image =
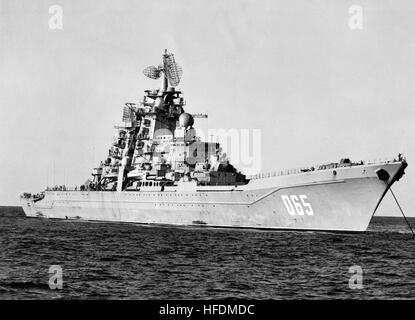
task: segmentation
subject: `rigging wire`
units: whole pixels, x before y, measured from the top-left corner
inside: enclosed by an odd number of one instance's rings
[[[412,228],[403,211],[391,187],[390,189],[391,193],[401,212],[411,232],[413,237],[415,238],[415,234]]]

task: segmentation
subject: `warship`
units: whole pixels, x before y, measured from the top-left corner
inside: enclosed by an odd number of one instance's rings
[[[166,50],[162,56],[162,63],[157,66],[149,66],[142,71],[147,77],[161,81],[158,90],[146,90],[140,103],[125,103],[122,116],[122,125],[116,126],[117,134],[108,152],[108,157],[92,170],[91,178],[80,187],[70,190],[64,186],[48,188],[37,194],[24,193],[19,197],[26,216],[75,220],[120,222],[177,226],[220,227],[289,230],[309,230],[359,232],[366,230],[371,219],[391,185],[403,176],[407,163],[401,154],[395,159],[373,162],[354,162],[346,158],[337,163],[331,163],[299,169],[248,176],[236,169],[227,158],[218,142],[205,142],[197,135],[193,119],[208,117],[204,114],[192,114],[184,111],[186,104],[181,91],[176,89],[183,74],[181,66],[175,62],[174,55]]]

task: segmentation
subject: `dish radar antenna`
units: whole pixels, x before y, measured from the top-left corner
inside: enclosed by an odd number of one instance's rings
[[[167,49],[165,49],[165,53],[163,55],[163,63],[157,67],[153,66],[148,67],[143,70],[143,74],[148,77],[152,79],[159,79],[161,76],[162,78],[160,90],[162,94],[167,88],[168,82],[171,86],[175,87],[179,84],[183,73],[182,67],[175,62],[174,55],[171,53],[167,53]]]

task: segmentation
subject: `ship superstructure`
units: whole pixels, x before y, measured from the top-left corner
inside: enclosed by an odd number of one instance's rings
[[[117,126],[118,134],[108,153],[108,158],[98,167],[93,170],[93,180],[81,188],[99,191],[105,191],[142,190],[156,187],[161,190],[166,186],[174,186],[179,182],[193,182],[199,185],[239,185],[249,183],[244,174],[237,171],[222,154],[219,143],[209,142],[203,142],[197,135],[194,126],[194,117],[207,117],[207,115],[199,114],[193,115],[184,111],[185,101],[180,91],[176,91],[175,87],[179,84],[182,73],[181,67],[175,62],[173,54],[165,52],[163,56],[163,63],[158,67],[152,66],[144,69],[144,75],[154,79],[161,79],[160,89],[154,90],[146,90],[143,98],[140,104],[126,103],[123,112],[123,126]]]
[[[20,198],[26,216],[78,220],[123,222],[170,225],[300,230],[364,231],[391,185],[402,177],[407,164],[402,155],[388,161],[372,162],[354,162],[344,158],[340,162],[306,168],[301,170],[258,175],[248,178],[231,164],[218,142],[204,142],[198,137],[194,124],[194,118],[207,117],[203,114],[191,114],[185,111],[186,104],[181,92],[176,89],[182,75],[182,69],[176,62],[172,53],[166,51],[162,57],[162,64],[145,68],[144,73],[147,77],[160,80],[160,88],[155,90],[145,90],[141,103],[126,103],[123,110],[122,125],[116,126],[117,133],[105,159],[92,172],[92,177],[78,189],[70,190],[65,187],[53,187],[35,195],[25,193]]]

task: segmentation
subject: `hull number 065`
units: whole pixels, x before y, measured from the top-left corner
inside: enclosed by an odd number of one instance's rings
[[[315,214],[311,205],[307,200],[307,196],[305,195],[289,195],[291,196],[285,195],[281,195],[281,199],[282,199],[289,214],[292,215],[306,215],[304,214],[311,216]]]

